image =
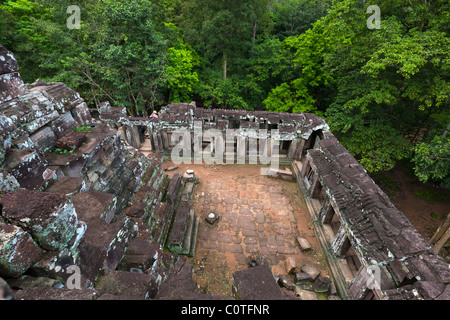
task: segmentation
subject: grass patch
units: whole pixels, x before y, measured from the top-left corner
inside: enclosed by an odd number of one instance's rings
[[[424,200],[431,201],[447,202],[450,201],[450,193],[440,191],[436,190],[424,190],[426,191],[422,191],[414,192],[414,195],[419,198]]]
[[[91,127],[89,126],[81,126],[83,127],[78,127],[77,126],[76,131],[81,132],[85,132],[90,133]]]

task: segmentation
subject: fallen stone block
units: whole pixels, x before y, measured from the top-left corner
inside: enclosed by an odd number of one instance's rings
[[[187,228],[185,233],[185,237],[183,241],[183,245],[182,247],[181,254],[185,255],[189,255],[191,251],[192,242],[196,240],[193,239],[193,233],[195,225],[195,214],[194,210],[190,209],[187,224]]]
[[[31,234],[41,247],[47,250],[54,250],[59,251],[68,246],[78,236],[77,231],[80,226],[75,208],[71,202],[63,196],[59,194],[22,189],[18,189],[17,191],[4,195],[0,201],[3,207],[2,214],[7,220],[16,225],[20,226],[25,230]]]
[[[194,170],[187,170],[183,175],[183,180],[186,182],[195,182],[195,177]]]
[[[175,200],[180,186],[181,180],[181,176],[177,173],[175,173],[170,181],[167,191],[166,196],[167,201],[172,205],[176,204],[175,203]]]
[[[92,122],[92,117],[90,112],[85,102],[79,103],[76,107],[71,110],[72,115],[75,121],[82,126],[84,126]]]
[[[321,276],[314,281],[314,283],[313,287],[315,292],[320,293],[329,293],[331,286],[332,281],[330,278]]]
[[[64,286],[68,287],[69,283],[73,285],[73,280],[70,279],[75,272],[80,271],[74,268],[79,268],[77,256],[78,252],[75,245],[73,250],[65,249],[59,252],[51,251],[45,252],[39,262],[32,266],[27,272],[28,275],[39,278],[43,278],[58,279]],[[93,287],[93,282],[88,279],[82,274],[80,274],[79,282],[80,288],[88,288]],[[84,235],[85,228],[82,231]]]
[[[295,181],[295,179],[293,173],[289,170],[284,170],[272,168],[268,169],[270,170],[267,170],[267,174],[269,177],[283,179],[281,180],[291,181],[291,182]]]
[[[15,279],[8,279],[8,283],[11,288],[15,290],[22,290],[26,288],[45,287],[52,287],[59,288],[63,287],[63,283],[58,280],[53,278],[41,277],[36,277],[24,275],[19,278]]]
[[[19,227],[14,225],[6,224],[0,224],[0,276],[8,278],[11,277],[16,278],[20,276],[34,264],[39,261],[42,256],[42,251],[29,234]]]
[[[299,236],[296,238],[302,252],[306,252],[311,250],[311,245],[307,239],[301,236]]]
[[[286,264],[286,272],[289,274],[294,274],[300,271],[294,258],[295,257],[288,257],[285,262]]]
[[[31,141],[30,137],[20,137],[13,140],[12,141],[12,146],[19,149],[35,149],[36,147],[36,146],[32,140]]]
[[[203,294],[197,293],[197,283],[193,279],[193,265],[180,260],[176,265],[173,271],[167,276],[167,280],[162,283],[160,288],[155,296],[155,300],[228,300],[228,298],[224,297]]]
[[[278,279],[278,283],[280,286],[285,288],[289,290],[295,290],[295,286],[296,287],[294,283],[288,276],[284,275],[279,275]]]
[[[188,228],[189,215],[190,211],[190,205],[186,202],[181,202],[176,212],[175,219],[169,234],[167,242],[168,248],[174,253],[179,254],[182,250],[183,245],[186,237],[186,232]]]
[[[296,274],[295,272],[294,280],[295,284],[307,284],[312,282],[313,280],[312,276],[309,274],[305,272],[297,272]]]
[[[38,189],[43,187],[47,181],[44,180],[43,173],[47,170],[45,160],[36,151],[29,149],[12,149],[7,155],[5,159],[5,170],[15,177],[22,188],[31,189]]]
[[[296,286],[295,289],[295,294],[303,300],[318,300],[316,293],[312,291],[302,289],[300,286]]]
[[[238,271],[233,274],[232,286],[233,296],[238,300],[278,300],[283,299],[283,295],[270,269],[269,265],[265,264],[263,265]]]
[[[310,264],[305,264],[301,269],[301,271],[306,273],[310,275],[313,281],[320,275],[320,270],[317,269],[317,268]]]
[[[194,186],[194,182],[187,182],[185,184],[183,192],[181,196],[181,201],[185,201],[191,203],[192,203],[192,199]]]
[[[68,87],[64,83],[58,82],[49,84],[49,86],[45,88],[44,94],[54,105],[56,109],[62,113],[66,113],[76,106],[72,104],[81,98],[79,93]]]
[[[56,110],[51,113],[41,117],[37,118],[31,122],[26,124],[24,128],[28,134],[32,134],[37,131],[41,128],[59,117],[59,114]]]

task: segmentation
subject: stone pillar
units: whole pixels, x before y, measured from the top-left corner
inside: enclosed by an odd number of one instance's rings
[[[237,136],[237,164],[245,164],[246,154],[247,151],[246,150],[247,140],[245,136]]]
[[[297,148],[294,155],[294,159],[297,160],[301,160],[302,155],[305,144],[306,141],[303,139],[301,139],[297,145]]]
[[[298,143],[298,140],[293,140],[291,143],[291,144],[288,151],[288,158],[293,159],[295,159],[295,155],[299,141]]]
[[[140,136],[138,126],[130,125],[131,126],[126,126],[125,129],[127,140],[128,143],[132,146],[137,149],[139,149],[141,143],[140,142]]]
[[[311,169],[312,167],[311,162],[308,158],[303,165],[301,175],[302,178],[305,178],[307,173],[310,167]]]
[[[164,150],[168,150],[169,148],[169,144],[168,135],[166,131],[167,130],[161,130],[162,143]]]

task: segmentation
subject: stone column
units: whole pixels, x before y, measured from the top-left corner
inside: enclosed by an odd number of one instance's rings
[[[167,130],[161,130],[162,143],[163,147],[164,150],[168,150],[169,148],[169,144],[168,135],[166,131]]]
[[[298,143],[298,140],[293,140],[291,143],[291,144],[288,151],[288,158],[293,159],[295,159],[295,155],[299,141]]]

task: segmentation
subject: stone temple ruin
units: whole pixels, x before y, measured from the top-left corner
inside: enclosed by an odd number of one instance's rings
[[[48,83],[38,80],[32,84],[24,84],[18,72],[19,67],[11,52],[0,45],[0,299],[192,299],[223,299],[227,298],[199,293],[193,276],[193,266],[187,262],[187,257],[195,255],[199,216],[192,209],[193,190],[197,181],[194,174],[175,174],[170,178],[162,168],[163,159],[174,147],[171,137],[176,129],[185,128],[193,134],[199,121],[204,128],[213,128],[223,132],[227,129],[240,129],[241,135],[230,141],[235,156],[248,150],[248,138],[252,129],[279,130],[279,160],[292,166],[292,176],[307,204],[314,230],[325,258],[337,295],[344,300],[377,299],[394,300],[401,299],[450,300],[450,268],[367,174],[363,168],[334,137],[323,120],[312,114],[285,114],[260,111],[212,110],[196,107],[195,103],[170,105],[162,109],[157,119],[127,117],[125,110],[104,103],[96,110],[90,110],[79,94],[62,83]],[[235,299],[286,299],[268,265],[261,256],[252,268],[235,272],[233,279],[233,294]],[[137,149],[146,142],[152,151],[146,156]]]

